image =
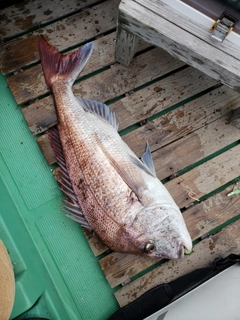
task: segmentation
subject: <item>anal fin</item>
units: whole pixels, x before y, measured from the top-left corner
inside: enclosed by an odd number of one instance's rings
[[[85,217],[78,202],[77,198],[74,192],[70,178],[67,170],[65,161],[59,136],[58,131],[56,127],[55,127],[47,131],[50,143],[53,150],[59,166],[55,171],[54,174],[60,188],[64,195],[68,200],[63,200],[63,204],[62,209],[66,212],[66,216],[79,223],[83,227],[92,230],[91,226],[90,226]]]

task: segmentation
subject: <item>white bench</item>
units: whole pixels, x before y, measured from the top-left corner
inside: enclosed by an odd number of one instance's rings
[[[158,47],[162,48],[174,56],[200,70],[215,79],[237,91],[240,92],[240,56],[239,47],[228,40],[228,37],[221,43],[215,40],[211,36],[211,30],[208,29],[190,18],[180,14],[176,10],[159,0],[122,0],[119,7],[117,34],[116,53],[116,60],[127,67],[133,58],[138,37]]]

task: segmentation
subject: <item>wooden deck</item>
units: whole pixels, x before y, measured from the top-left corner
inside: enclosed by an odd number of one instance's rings
[[[206,266],[217,257],[224,257],[231,253],[240,254],[240,195],[227,196],[235,188],[240,188],[240,130],[229,123],[230,114],[240,106],[240,95],[173,57],[161,49],[150,47],[147,43],[139,42],[137,54],[128,68],[115,62],[116,20],[119,0],[108,0],[104,1],[90,0],[83,1],[67,0],[61,7],[56,0],[49,2],[44,0],[38,8],[34,1],[4,9],[0,14],[0,36],[3,40],[1,63],[1,71],[8,76],[7,82],[30,128],[29,134],[38,135],[38,142],[50,163],[55,162],[43,131],[57,123],[52,98],[45,83],[39,60],[37,45],[39,34],[43,34],[49,42],[63,52],[74,49],[89,41],[94,41],[94,51],[86,67],[80,75],[73,88],[75,94],[107,103],[116,114],[120,132],[124,140],[139,157],[144,151],[147,140],[149,143],[158,176],[164,183],[181,209],[194,243],[194,252],[182,260],[161,262],[131,255],[111,253],[91,234],[85,234],[96,255],[106,253],[99,263],[111,287],[117,287],[115,294],[120,306],[126,305],[154,286],[172,280],[197,268]],[[188,196],[190,191],[196,193],[197,201]]]

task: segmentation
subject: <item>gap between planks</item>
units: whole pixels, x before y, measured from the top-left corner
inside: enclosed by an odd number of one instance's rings
[[[73,0],[63,1],[59,4],[59,0],[51,0],[50,2],[47,0],[42,0],[40,1],[23,1],[14,5],[12,5],[1,10],[0,17],[0,38],[4,39],[19,36],[19,34],[29,32],[34,28],[38,27],[39,28],[43,25],[51,22],[57,19],[62,19],[67,15],[73,14],[77,11],[81,10],[85,8],[96,4],[101,1],[93,0],[87,0],[83,1]]]
[[[97,74],[83,81],[75,83],[73,87],[73,91],[75,95],[79,95],[83,97],[90,97],[93,99],[104,102],[117,97],[136,88],[136,86],[140,86],[146,83],[175,70],[185,64],[175,59],[161,49],[156,48],[152,50],[136,57],[133,61],[130,68],[125,67],[116,63],[102,73]],[[7,79],[10,88],[18,104],[23,104],[30,100],[33,100],[47,93],[48,91],[41,69],[33,67]],[[106,66],[105,62],[110,63],[113,58],[109,59],[103,55],[100,59],[98,53],[95,49],[92,56],[80,76],[82,77]],[[106,44],[99,39],[102,47]],[[29,76],[33,73],[32,77]],[[114,49],[113,42],[112,45]]]
[[[116,28],[117,11],[120,0],[109,0],[64,19],[53,23],[45,27],[32,32],[24,36],[11,41],[4,45],[0,61],[0,68],[4,75],[11,72],[18,71],[22,68],[37,62],[39,61],[38,44],[38,37],[40,34],[44,35],[49,42],[61,51],[71,48],[91,40],[104,34]]]
[[[178,139],[182,136],[185,136],[191,132],[196,130],[214,121],[224,115],[238,108],[240,101],[240,97],[239,93],[233,91],[232,89],[222,86],[200,97],[181,106],[177,109],[169,112],[160,117],[149,122],[124,136],[123,139],[127,144],[131,143],[134,151],[139,157],[144,153],[146,140],[148,141],[152,152]]]
[[[132,125],[140,122],[155,114],[159,113],[176,104],[181,104],[181,102],[213,86],[216,82],[211,79],[192,67],[190,67],[183,70],[177,71],[173,74],[163,79],[153,83],[135,92],[133,91],[125,97],[109,105],[112,112],[115,112],[120,131]],[[53,101],[51,96],[38,101],[22,109],[22,111],[30,129],[33,134],[37,134],[43,132],[50,127],[56,124],[57,120]],[[104,71],[101,75],[104,80]],[[92,87],[92,82],[88,83]]]

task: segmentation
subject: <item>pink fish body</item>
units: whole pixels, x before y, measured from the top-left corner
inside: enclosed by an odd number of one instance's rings
[[[183,257],[185,249],[191,252],[192,242],[181,213],[168,191],[156,176],[149,146],[140,161],[118,134],[115,116],[106,105],[92,100],[73,96],[72,85],[91,55],[93,48],[93,44],[89,43],[77,51],[63,56],[53,47],[48,44],[44,38],[40,36],[39,45],[40,57],[46,81],[54,96],[58,119],[58,130],[64,157],[58,156],[58,162],[61,168],[64,193],[72,200],[65,203],[69,212],[69,216],[83,225],[94,230],[106,245],[114,251],[147,256],[153,258],[167,258],[174,259]]]

